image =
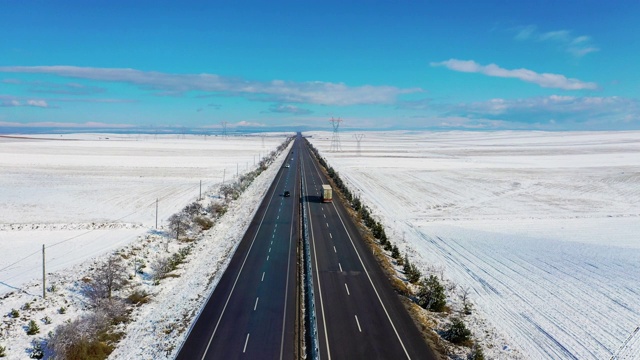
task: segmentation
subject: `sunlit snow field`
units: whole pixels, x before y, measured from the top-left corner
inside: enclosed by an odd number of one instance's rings
[[[254,168],[259,159],[284,141],[285,135],[216,137],[212,136],[84,134],[38,135],[27,138],[0,137],[0,267],[0,294],[5,293],[41,276],[41,249],[43,244],[47,246],[47,271],[51,272],[63,269],[126,244],[155,226],[156,216],[156,199],[158,199],[158,225],[200,195],[200,180],[203,193],[210,188],[219,186],[225,176],[225,181]]]
[[[352,133],[340,133],[341,151],[332,151],[332,133],[314,131],[310,140],[347,183],[383,221],[402,252],[409,250],[410,257],[424,269],[443,269],[444,275],[463,288],[471,288],[471,298],[479,314],[489,322],[506,341],[502,348],[488,351],[500,357],[523,357],[529,359],[608,359],[616,354],[621,359],[640,359],[640,179],[640,132],[445,132],[365,132],[359,148]],[[482,328],[473,324],[477,337],[483,338]]]

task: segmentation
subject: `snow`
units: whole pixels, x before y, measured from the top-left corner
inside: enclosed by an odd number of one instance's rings
[[[637,300],[640,294],[640,140],[639,132],[411,132],[393,132],[366,132],[359,148],[351,133],[342,134],[342,152],[331,152],[332,133],[312,132],[310,140],[340,175],[384,223],[394,242],[425,272],[442,275],[459,289],[468,288],[476,311],[467,319],[489,358],[522,358],[603,359],[607,358],[640,359],[640,304]],[[459,307],[458,294],[451,294],[450,304]]]
[[[0,138],[0,167],[8,173],[21,174],[25,181],[17,181],[21,176],[1,178],[0,251],[8,256],[0,257],[0,280],[5,295],[0,294],[0,346],[5,346],[8,359],[24,358],[29,352],[31,341],[42,342],[56,326],[88,313],[87,299],[82,295],[83,277],[90,276],[92,269],[114,251],[128,257],[132,272],[128,289],[144,290],[151,294],[151,303],[134,309],[131,322],[121,329],[127,334],[110,357],[114,359],[137,358],[173,358],[186,333],[191,320],[217,283],[267,189],[285,158],[284,153],[265,171],[252,184],[215,224],[192,243],[193,248],[187,261],[171,276],[154,285],[148,271],[150,263],[189,245],[167,240],[162,224],[155,230],[155,197],[161,197],[160,221],[199,197],[199,180],[203,179],[203,205],[218,200],[217,193],[225,168],[227,183],[239,172],[253,169],[253,157],[271,151],[285,140],[285,134],[268,134],[264,137],[233,137],[222,139],[187,137],[178,139],[162,136],[147,138],[134,136],[118,139],[118,135],[62,135],[75,141],[62,141],[46,136],[47,140]],[[47,244],[47,286],[55,285],[43,300],[41,284],[41,246]],[[24,328],[30,319],[38,321],[41,332],[34,336],[27,336]],[[133,261],[144,259],[148,268],[140,275],[133,275]],[[8,315],[11,309],[19,309],[20,317],[14,320]],[[123,154],[118,161],[101,161],[115,154]],[[44,161],[40,160],[39,154],[59,154]],[[45,324],[44,317],[51,318],[51,324]],[[31,309],[21,310],[28,301]],[[67,309],[63,315],[58,310],[63,306]],[[98,149],[91,160],[93,149]],[[235,167],[244,162],[246,167]],[[143,175],[145,180],[137,181]]]
[[[199,196],[201,180],[203,192],[218,187],[225,176],[227,181],[232,180],[237,172],[251,170],[260,158],[280,144],[285,136],[267,133],[264,138],[253,136],[227,138],[165,135],[68,134],[64,135],[40,135],[28,138],[0,136],[0,253],[12,255],[0,257],[0,295],[20,286],[24,283],[41,275],[41,248],[44,243],[51,250],[47,257],[48,271],[56,271],[119,247],[156,226],[156,199],[158,199],[158,225],[182,207]]]

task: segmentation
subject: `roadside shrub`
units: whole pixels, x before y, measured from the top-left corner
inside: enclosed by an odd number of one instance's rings
[[[205,217],[201,216],[198,216],[194,218],[194,222],[201,228],[204,230],[206,230],[210,229],[213,225],[213,221]]]
[[[403,267],[403,271],[405,274],[407,279],[410,283],[415,284],[419,282],[422,275],[418,268],[409,261],[407,256],[405,256]]]
[[[29,302],[25,303],[22,307],[23,310],[27,311],[31,309],[31,306]]]
[[[477,344],[473,347],[473,348],[471,352],[468,356],[467,359],[470,360],[483,360],[485,359],[483,351],[481,347]]]
[[[440,283],[435,275],[430,275],[428,279],[422,279],[418,292],[416,295],[418,305],[431,311],[440,312],[445,309],[446,301],[446,297],[443,286]]]
[[[2,346],[0,346],[0,357],[5,357],[6,355],[6,347]]]
[[[147,303],[149,300],[149,295],[146,291],[142,290],[136,290],[127,297],[127,300],[132,304],[137,305]]]
[[[35,359],[42,359],[44,356],[44,352],[40,341],[34,339],[32,342],[32,347],[30,350],[30,358]]]
[[[66,307],[62,306],[58,309],[58,313],[61,314],[65,314],[66,312]]]
[[[34,320],[30,320],[27,326],[27,330],[26,331],[27,335],[34,335],[40,332],[39,326],[37,324]]]
[[[391,252],[391,256],[396,260],[401,258],[401,256],[398,247],[395,245],[393,245]]]
[[[20,315],[18,310],[14,309],[12,309],[9,314],[12,318],[18,318]]]
[[[42,320],[44,324],[51,324],[51,318],[49,316],[45,316]]]
[[[451,323],[448,329],[444,332],[443,338],[455,344],[462,344],[468,342],[470,339],[471,333],[469,329],[467,329],[463,321],[459,318],[453,318]]]

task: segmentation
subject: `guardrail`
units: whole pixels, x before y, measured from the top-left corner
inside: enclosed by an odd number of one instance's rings
[[[313,277],[311,260],[309,236],[307,213],[305,207],[305,201],[306,197],[304,192],[305,184],[304,176],[301,176],[302,212],[303,261],[304,263],[303,269],[304,277],[304,301],[306,310],[305,313],[305,330],[310,343],[308,354],[312,360],[319,360],[319,347],[315,305],[313,283]]]

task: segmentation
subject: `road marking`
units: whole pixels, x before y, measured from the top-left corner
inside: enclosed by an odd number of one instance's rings
[[[353,315],[355,316],[355,318],[359,331],[362,332],[361,326],[360,326],[357,315]]]
[[[383,309],[393,329],[400,344],[404,351],[407,358],[411,360],[411,358],[389,314],[371,278],[357,249],[353,240],[350,235],[348,230],[334,202],[333,204],[334,208],[343,227],[348,237],[365,273],[375,293],[377,298]]]
[[[329,227],[329,224],[327,223],[326,222],[326,226]]]
[[[261,282],[264,280],[265,272],[263,272],[261,280]]]
[[[326,214],[323,214],[324,218],[326,218]]]
[[[345,286],[347,294],[348,295],[350,296],[350,293],[347,285],[345,282]]]
[[[274,235],[273,233],[272,238],[275,238],[275,234]]]
[[[225,312],[231,297],[234,291],[239,278],[243,270],[246,263],[248,257],[252,249],[256,239],[259,231],[261,228],[267,213],[266,209],[263,214],[255,234],[247,251],[241,266],[237,274],[230,292],[224,305],[222,311],[220,315],[205,349],[202,358],[204,360],[207,355],[208,351],[215,336],[220,323]],[[276,192],[272,192],[269,201],[273,201],[275,193]],[[279,175],[276,185],[280,182],[281,175]],[[199,313],[196,319],[196,323],[198,321],[201,313]],[[187,338],[190,334],[191,330],[190,328],[187,334]],[[209,298],[210,299],[212,293],[210,293]]]
[[[277,219],[279,219],[279,215],[278,214]]]
[[[334,246],[333,245],[334,252],[337,253],[336,247]]]
[[[254,309],[254,311],[256,310],[259,299],[259,297],[257,297],[255,303],[253,311]]]
[[[271,248],[270,247],[268,252],[270,253],[271,252]]]
[[[269,255],[268,255],[266,260],[268,261],[269,259]]]
[[[340,272],[343,272],[340,262],[339,265]]]
[[[273,239],[270,243],[271,246],[273,243]]]
[[[330,238],[332,238],[332,234],[330,233],[329,232]]]
[[[243,353],[247,352],[246,351],[246,349],[248,342],[250,334],[251,333],[248,333],[246,338],[243,350]]]

